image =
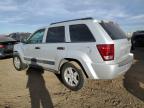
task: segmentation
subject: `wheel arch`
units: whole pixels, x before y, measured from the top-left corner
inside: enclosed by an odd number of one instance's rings
[[[21,56],[23,56],[22,53],[21,53],[18,51],[14,51],[13,54],[13,56],[18,55],[21,59],[24,64],[25,62],[25,61],[23,57]]]
[[[61,60],[60,64],[58,70],[59,68],[59,72],[61,72],[61,70],[65,63],[73,61],[77,63],[78,63],[78,64],[82,69],[84,73],[84,74],[86,77],[87,79],[89,77],[84,68],[82,64],[79,60],[72,58],[63,58],[65,59]]]
[[[21,43],[19,44],[14,45],[13,54],[16,55],[17,55],[21,58],[22,62],[26,63],[25,62],[24,58],[23,47],[22,49],[23,44]]]

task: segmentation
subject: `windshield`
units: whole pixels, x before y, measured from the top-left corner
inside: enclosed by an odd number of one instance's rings
[[[123,39],[127,38],[125,33],[123,31],[119,26],[119,25],[113,22],[101,22],[100,24],[109,35],[113,40]]]

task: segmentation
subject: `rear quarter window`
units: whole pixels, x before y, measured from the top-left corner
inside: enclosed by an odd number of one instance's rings
[[[69,26],[70,36],[71,42],[95,42],[95,39],[92,34],[88,27],[84,24],[79,24],[75,25],[71,25]]]

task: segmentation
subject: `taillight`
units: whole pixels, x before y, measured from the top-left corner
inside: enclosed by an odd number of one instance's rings
[[[114,44],[99,44],[101,45],[97,45],[98,50],[102,57],[104,61],[114,60]]]
[[[0,45],[0,48],[5,48],[5,46],[4,45]]]

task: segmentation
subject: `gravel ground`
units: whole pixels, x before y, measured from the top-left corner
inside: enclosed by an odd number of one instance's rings
[[[19,72],[15,70],[12,63],[12,59],[6,59],[0,60],[0,108],[53,108],[51,107],[60,108],[144,108],[144,49],[136,49],[138,50],[134,51],[135,57],[134,63],[132,67],[124,76],[120,76],[120,77],[113,80],[87,80],[84,87],[79,91],[75,92],[71,91],[64,86],[58,79],[54,74],[48,71],[44,71],[37,69],[31,69],[33,68],[23,71]]]

